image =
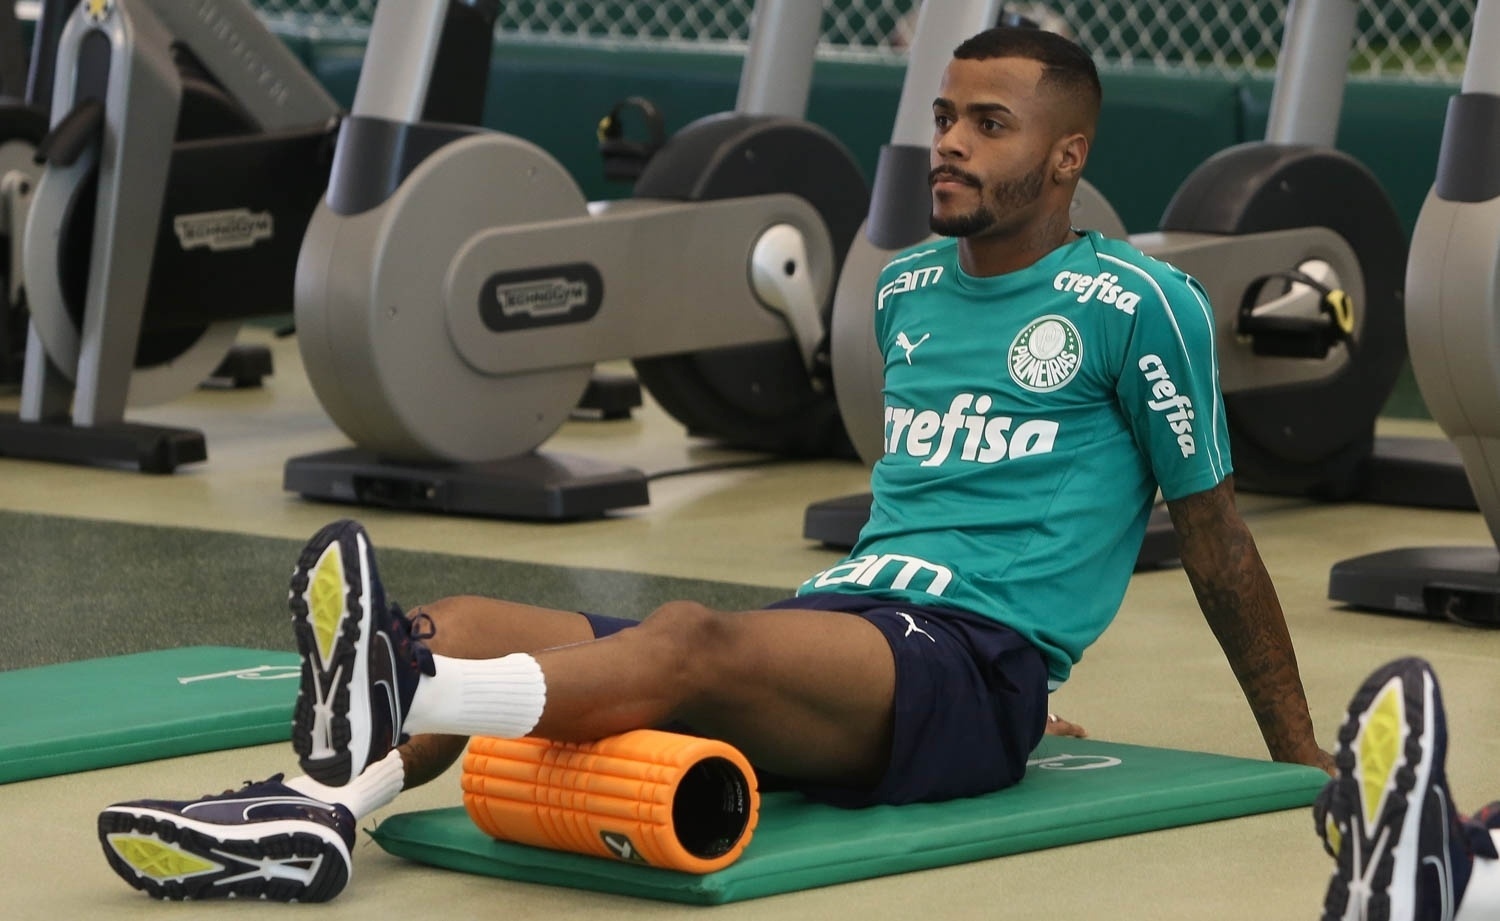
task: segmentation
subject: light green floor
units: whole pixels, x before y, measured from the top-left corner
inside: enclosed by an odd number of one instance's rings
[[[254,904],[177,905],[151,902],[118,881],[101,858],[92,830],[95,812],[111,801],[146,796],[191,797],[296,766],[288,748],[271,746],[0,786],[0,812],[7,832],[0,844],[0,917],[13,920],[262,917],[288,912],[316,912],[320,918],[652,919],[693,913],[728,919],[1115,919],[1255,921],[1317,917],[1328,869],[1306,812],[1295,811],[1112,840],[709,909],[665,905],[470,877],[406,864],[361,841],[352,886],[334,903],[316,909]],[[1488,543],[1478,514],[1303,503],[1247,496],[1242,503],[1286,606],[1320,736],[1328,747],[1351,692],[1372,668],[1400,654],[1422,654],[1436,663],[1448,702],[1451,734],[1449,772],[1460,807],[1476,807],[1499,792],[1500,736],[1493,732],[1500,686],[1500,634],[1336,610],[1324,597],[1329,565],[1349,555],[1407,545]],[[669,478],[653,484],[652,505],[604,521],[561,525],[525,525],[360,510],[378,545],[791,588],[837,555],[800,539],[802,511],[809,502],[862,489],[864,474],[856,465],[820,462]],[[196,427],[207,433],[211,461],[168,478],[0,460],[0,508],[121,521],[174,524],[300,539],[349,509],[308,503],[281,491],[281,465],[288,456],[345,444],[311,395],[292,341],[275,342],[277,371],[260,393],[203,392],[136,417]],[[1055,708],[1102,738],[1263,758],[1257,730],[1179,570],[1137,575],[1115,628],[1093,649],[1054,701]],[[546,447],[610,458],[652,471],[742,456],[690,442],[671,420],[649,407],[628,423],[571,423]],[[7,599],[6,632],[47,630],[46,593]],[[457,804],[456,776],[448,776],[397,801],[402,810]]]

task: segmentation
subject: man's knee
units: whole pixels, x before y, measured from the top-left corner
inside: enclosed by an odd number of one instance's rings
[[[694,601],[670,601],[657,608],[641,621],[640,628],[663,640],[679,641],[691,646],[701,645],[714,633],[723,630],[722,620],[726,616],[721,612]]]
[[[702,684],[722,672],[735,642],[734,615],[691,601],[673,601],[660,606],[645,618],[635,632],[669,656],[675,662],[684,680]]]

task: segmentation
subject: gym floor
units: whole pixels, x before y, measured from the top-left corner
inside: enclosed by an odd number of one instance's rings
[[[282,464],[288,457],[347,444],[310,392],[294,342],[248,328],[240,338],[273,348],[276,371],[259,391],[201,391],[167,406],[133,413],[131,418],[202,429],[211,459],[167,477],[0,460],[0,508],[51,515],[200,528],[303,540],[328,520],[353,513],[367,524],[379,546],[791,588],[839,555],[801,538],[802,511],[811,502],[864,489],[861,465],[829,461],[785,463],[664,478],[652,484],[652,504],[591,523],[522,524],[316,505],[281,490]],[[655,919],[710,911],[721,919],[1091,918],[1224,920],[1316,917],[1329,870],[1305,809],[1108,840],[704,909],[501,881],[418,866],[387,855],[366,838],[359,841],[352,884],[318,917],[370,919],[396,916]],[[1493,730],[1500,685],[1500,633],[1343,610],[1325,599],[1329,566],[1351,555],[1404,546],[1490,543],[1480,515],[1246,496],[1240,502],[1280,592],[1297,648],[1319,738],[1330,748],[1350,695],[1371,670],[1395,656],[1419,654],[1434,662],[1449,706],[1449,778],[1459,807],[1471,810],[1500,795],[1500,738]],[[93,834],[94,814],[109,802],[148,796],[191,798],[296,767],[289,745],[273,745],[0,785],[0,811],[9,832],[0,841],[0,914],[10,919],[224,917],[295,909],[245,904],[192,907],[154,902],[125,886],[107,868]],[[1054,708],[1101,739],[1265,758],[1257,728],[1178,568],[1135,576],[1117,622],[1053,699]],[[629,422],[571,421],[545,447],[629,463],[647,473],[748,457],[689,439],[648,398]],[[401,798],[386,811],[457,805],[457,770]],[[10,598],[7,630],[46,631],[48,597]],[[1437,434],[1431,423],[1382,420],[1382,432]],[[57,585],[92,560],[58,559]]]

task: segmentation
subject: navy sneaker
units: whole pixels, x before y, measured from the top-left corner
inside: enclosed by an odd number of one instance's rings
[[[229,898],[253,898],[285,902],[314,902],[330,900],[342,891],[350,877],[356,819],[345,807],[308,798],[281,783],[281,774],[220,795],[190,801],[141,800],[108,806],[98,817],[98,836],[110,866],[130,885],[156,898],[171,900]]]
[[[304,772],[324,785],[343,786],[406,739],[402,725],[421,675],[435,673],[433,658],[398,607],[386,602],[368,535],[356,521],[342,520],[322,528],[304,548],[292,576],[289,602],[302,664],[300,689],[295,709],[292,740]]]
[[[1452,803],[1445,777],[1446,729],[1439,685],[1429,665],[1418,658],[1403,658],[1380,668],[1368,678],[1353,698],[1338,737],[1337,774],[1313,806],[1318,832],[1337,863],[1324,903],[1323,921],[1453,921],[1472,870],[1474,857],[1468,830]]]

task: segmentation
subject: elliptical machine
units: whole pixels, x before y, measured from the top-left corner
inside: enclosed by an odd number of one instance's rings
[[[1495,138],[1500,135],[1500,57],[1490,57],[1500,45],[1500,10],[1486,0],[1479,0],[1475,8],[1469,52],[1459,94],[1449,101],[1435,179],[1418,217],[1406,270],[1407,332],[1414,375],[1434,419],[1457,449],[1492,538],[1500,544],[1500,364],[1495,357],[1500,340],[1494,321],[1500,298],[1500,176],[1495,157]],[[1331,569],[1328,598],[1359,608],[1448,620],[1472,626],[1500,627],[1500,551],[1493,546],[1390,549],[1342,561]]]
[[[242,0],[114,0],[80,4],[68,18],[57,48],[49,131],[36,148],[45,165],[29,202],[19,273],[31,319],[18,415],[0,417],[0,455],[107,465],[160,473],[207,457],[201,432],[124,422],[125,407],[173,399],[210,377],[230,350],[240,319],[286,312],[300,234],[326,182],[338,112],[335,101]]]
[[[647,480],[639,470],[535,450],[564,422],[598,361],[630,357],[655,398],[693,431],[740,445],[802,455],[849,451],[827,382],[826,323],[838,266],[868,205],[868,190],[852,155],[828,133],[804,120],[822,7],[800,0],[758,2],[735,111],[698,120],[673,136],[647,163],[629,200],[591,204],[555,159],[524,140],[458,120],[439,121],[424,109],[429,73],[448,7],[442,0],[405,0],[377,6],[354,107],[341,132],[329,188],[309,227],[297,272],[296,321],[307,374],[324,409],[357,447],[288,460],[283,485],[308,498],[510,518],[581,519],[648,502]],[[493,21],[497,3],[475,3]]]
[[[1205,287],[1215,308],[1221,371],[1238,484],[1242,489],[1346,499],[1384,491],[1387,502],[1411,499],[1399,492],[1414,470],[1438,477],[1437,502],[1461,501],[1465,492],[1441,475],[1456,466],[1423,456],[1424,445],[1402,445],[1395,475],[1380,474],[1373,430],[1375,418],[1394,385],[1402,359],[1400,262],[1405,251],[1404,231],[1385,193],[1367,169],[1333,147],[1348,51],[1352,47],[1355,7],[1349,0],[1298,0],[1289,11],[1285,54],[1279,68],[1267,141],[1234,146],[1210,158],[1187,179],[1166,209],[1159,232],[1129,236],[1135,246],[1194,275]],[[950,38],[930,52],[940,59],[922,65],[915,45],[890,156],[906,165],[877,174],[871,220],[900,212],[905,233],[862,234],[851,253],[836,299],[833,356],[841,412],[861,458],[872,465],[883,452],[883,360],[873,344],[874,280],[894,251],[925,239],[931,198],[927,183],[931,95],[954,44]],[[804,537],[835,546],[852,546],[869,513],[869,495],[861,494],[813,504],[804,519]],[[1165,508],[1156,509],[1138,560],[1143,568],[1174,560],[1177,542]],[[1075,224],[1113,234],[1120,224],[1095,189],[1080,183]],[[930,69],[927,85],[910,86],[919,64]],[[1103,217],[1091,220],[1085,213],[1103,204]],[[958,4],[978,16],[978,2]]]

